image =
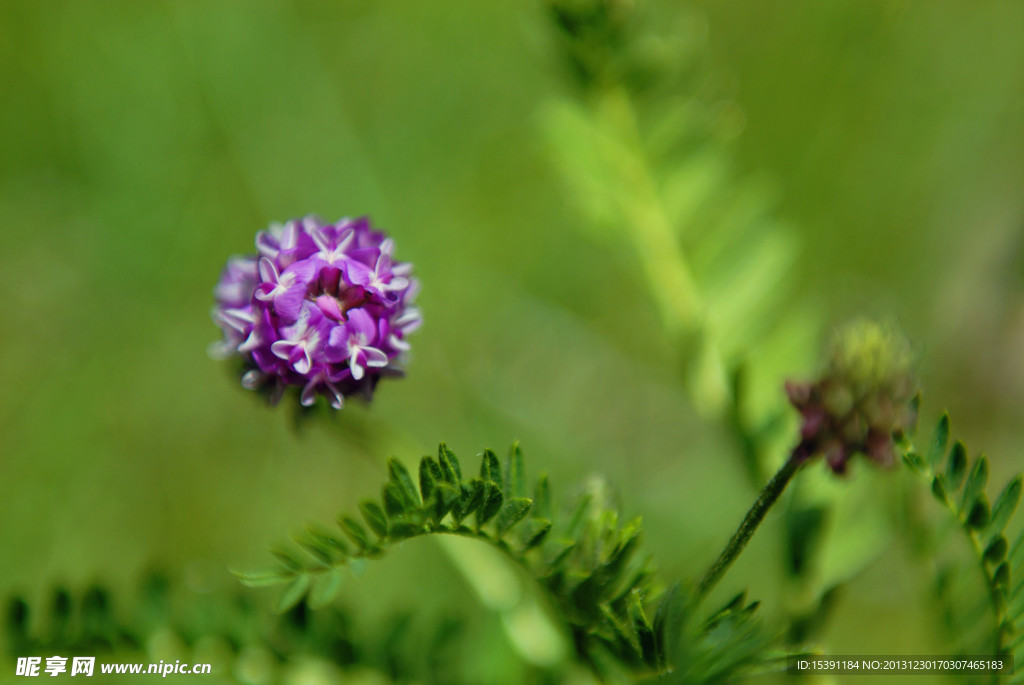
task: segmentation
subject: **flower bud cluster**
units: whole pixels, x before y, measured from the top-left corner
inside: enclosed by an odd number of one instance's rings
[[[833,339],[827,371],[814,383],[787,382],[786,389],[790,401],[802,415],[801,441],[794,450],[793,458],[801,462],[821,453],[830,467],[835,473],[845,473],[850,457],[859,453],[882,465],[891,465],[897,456],[893,435],[908,429],[915,419],[914,400],[916,393],[916,383],[912,368],[913,357],[909,343],[898,331],[872,322],[858,321],[840,330]]]

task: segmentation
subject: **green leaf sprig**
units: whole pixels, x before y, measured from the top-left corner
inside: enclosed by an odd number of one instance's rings
[[[991,636],[986,647],[1003,656],[1014,654],[1018,660],[1024,658],[1024,581],[1012,582],[1012,578],[1024,577],[1024,531],[1020,531],[1012,545],[1008,542],[1007,529],[1021,499],[1024,475],[1018,474],[1005,484],[993,501],[988,494],[989,460],[983,453],[971,461],[965,444],[960,439],[950,444],[950,422],[948,414],[943,414],[936,426],[927,451],[924,455],[917,452],[908,440],[903,441],[904,463],[914,472],[929,480],[933,496],[952,516],[969,543],[986,587],[992,623],[986,633]],[[971,631],[964,626],[955,626],[956,633],[967,634]],[[985,615],[974,612],[973,618],[978,620]],[[1015,682],[1024,682],[1020,677]]]
[[[778,655],[767,652],[775,637],[765,632],[756,612],[757,603],[733,602],[710,619],[702,618],[695,593],[678,587],[665,594],[649,558],[639,553],[642,528],[640,518],[623,522],[605,484],[593,480],[565,509],[554,510],[547,477],[542,474],[528,491],[522,454],[516,443],[503,461],[488,449],[481,454],[478,475],[466,477],[455,454],[442,443],[436,455],[421,458],[417,479],[396,459],[389,460],[380,498],[360,502],[358,516],[340,514],[333,530],[310,527],[296,538],[300,550],[275,550],[277,568],[257,573],[236,573],[247,586],[285,585],[277,606],[284,612],[306,598],[310,607],[323,606],[334,598],[342,584],[346,567],[382,556],[398,544],[417,536],[456,535],[477,540],[498,549],[531,576],[547,597],[548,605],[571,639],[577,658],[602,681],[670,676],[673,682],[700,682],[707,673],[729,674],[755,665],[777,665]]]

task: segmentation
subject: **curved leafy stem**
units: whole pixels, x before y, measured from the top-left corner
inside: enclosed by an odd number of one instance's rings
[[[654,629],[645,612],[644,602],[657,594],[651,567],[635,555],[640,537],[639,519],[619,526],[617,511],[593,506],[590,496],[581,497],[575,513],[553,534],[547,477],[541,475],[528,498],[521,450],[514,444],[503,464],[491,450],[483,452],[478,476],[464,478],[458,458],[442,443],[436,458],[428,456],[421,459],[417,481],[397,459],[388,460],[387,477],[379,500],[365,500],[359,504],[360,517],[340,514],[334,532],[311,527],[295,539],[309,559],[287,550],[273,551],[280,567],[261,573],[237,573],[242,582],[251,586],[286,584],[277,607],[284,611],[306,597],[313,608],[330,602],[340,587],[346,566],[381,556],[394,544],[419,536],[439,534],[461,536],[480,540],[500,550],[538,581],[571,634],[577,652],[597,673],[605,672],[596,653],[604,651],[633,668],[658,669],[660,655]]]
[[[1024,657],[1024,642],[1020,639],[1024,630],[1024,583],[1018,581],[1015,586],[1010,578],[1024,574],[1024,530],[1020,533],[1011,548],[1005,532],[1021,498],[1024,475],[1018,474],[1005,485],[991,505],[987,492],[989,465],[987,457],[981,454],[971,464],[965,444],[958,439],[950,446],[950,423],[948,414],[943,414],[936,427],[927,454],[921,455],[907,438],[902,438],[903,462],[914,472],[929,480],[933,496],[953,517],[970,545],[986,588],[993,621],[988,647],[995,655],[1006,656],[1016,653],[1017,661]],[[1024,678],[1017,678],[1012,682],[1023,682]]]
[[[695,594],[679,588],[663,593],[650,560],[638,554],[642,528],[638,518],[620,524],[620,516],[603,483],[592,481],[563,515],[554,516],[547,477],[541,474],[528,497],[522,454],[517,444],[512,446],[503,464],[491,450],[483,451],[478,476],[464,477],[458,458],[442,443],[435,458],[427,455],[420,462],[417,480],[398,460],[390,459],[380,499],[361,501],[359,518],[342,513],[333,531],[310,527],[295,540],[306,555],[287,550],[274,551],[279,567],[265,572],[235,574],[249,586],[285,585],[277,606],[284,611],[306,598],[310,606],[321,606],[331,601],[340,588],[346,567],[382,556],[395,544],[422,535],[455,535],[476,539],[498,549],[533,578],[546,595],[549,605],[570,636],[577,658],[600,679],[668,677],[675,683],[709,682],[720,676],[776,666],[778,655],[766,652],[775,639],[764,631],[756,613],[757,605],[739,597],[709,619],[700,618]]]

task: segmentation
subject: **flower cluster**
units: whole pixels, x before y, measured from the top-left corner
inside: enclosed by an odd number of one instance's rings
[[[223,340],[213,346],[212,353],[221,357],[239,356],[244,360],[243,387],[267,390],[275,402],[289,385],[301,387],[300,404],[310,407],[321,393],[336,410],[341,408],[344,398],[357,393],[369,398],[381,376],[401,373],[396,363],[409,346],[405,338],[421,324],[420,312],[411,304],[418,288],[409,264],[392,261],[393,241],[371,227],[367,219],[343,219],[332,225],[311,217],[271,226],[256,236],[257,255],[230,258],[216,288],[213,318],[223,333]]]
[[[793,458],[800,462],[822,453],[828,465],[835,473],[845,473],[850,457],[859,453],[882,465],[893,464],[896,454],[893,435],[908,429],[915,419],[916,382],[912,369],[913,356],[908,341],[895,329],[866,321],[858,321],[839,331],[833,340],[828,369],[815,383],[786,383],[786,390],[790,401],[802,415],[801,441],[794,450]]]

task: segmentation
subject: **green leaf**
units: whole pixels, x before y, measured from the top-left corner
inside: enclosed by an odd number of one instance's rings
[[[985,562],[994,565],[1000,563],[1005,559],[1008,549],[1008,543],[1005,536],[999,535],[987,546],[984,552],[983,558]]]
[[[253,572],[241,571],[231,571],[244,586],[256,588],[282,584],[290,580],[295,577],[295,572],[276,570],[266,570]]]
[[[546,545],[544,549],[545,553],[545,566],[551,569],[551,573],[559,571],[569,558],[572,552],[577,548],[577,544],[574,540],[562,538]]]
[[[945,453],[950,431],[950,423],[948,413],[944,413],[936,426],[928,453],[928,463],[932,470],[936,470]]]
[[[417,536],[426,532],[422,522],[414,519],[409,519],[401,517],[391,519],[389,526],[389,539],[395,541],[402,540]]]
[[[1003,489],[993,505],[990,523],[987,532],[991,535],[996,535],[1004,529],[1018,506],[1021,498],[1022,486],[1022,475],[1016,475]]]
[[[486,483],[492,483],[496,485],[499,492],[503,492],[503,481],[498,460],[494,452],[488,449],[482,455],[480,474],[480,478]]]
[[[312,589],[307,600],[308,605],[314,609],[318,609],[328,605],[336,596],[343,582],[343,576],[341,570],[336,568],[328,572],[320,574],[314,579]]]
[[[356,546],[361,551],[365,550],[369,544],[368,534],[365,528],[356,520],[350,516],[346,515],[340,515],[338,519],[338,523],[341,529]]]
[[[946,476],[948,488],[951,493],[956,492],[962,484],[967,470],[968,462],[967,449],[963,442],[958,440],[951,450],[946,466]]]
[[[448,512],[452,510],[460,497],[461,491],[454,486],[446,482],[438,482],[435,485],[431,500],[430,517],[435,524],[439,524]]]
[[[296,537],[295,540],[313,559],[322,564],[328,566],[332,565],[336,561],[334,557],[327,547],[321,544],[316,539],[307,539],[300,537]]]
[[[718,623],[729,615],[739,611],[745,605],[747,592],[744,589],[735,595],[725,604],[707,619],[708,625]]]
[[[1010,567],[1008,562],[1002,562],[993,575],[993,585],[1005,591],[1008,589],[1010,581]]]
[[[668,591],[659,603],[655,614],[654,627],[656,644],[663,646],[663,652],[660,656],[658,667],[663,669],[668,665],[669,651],[675,649],[679,643],[684,624],[686,612],[685,608],[686,602],[684,595],[678,584],[670,587]]]
[[[362,515],[371,529],[382,539],[387,536],[388,526],[387,518],[380,506],[371,500],[365,500],[359,504],[359,508]]]
[[[549,519],[551,518],[551,504],[549,488],[548,477],[546,473],[542,473],[539,477],[535,486],[533,502],[534,502],[533,509],[534,516]]]
[[[588,112],[567,102],[559,102],[542,110],[540,120],[547,140],[564,175],[574,192],[568,194],[592,220],[573,223],[583,229],[591,229],[591,237],[607,241],[620,233],[602,229],[621,216],[619,207],[626,206],[628,193],[617,172],[628,153],[621,149],[622,145],[607,134]]]
[[[919,390],[912,399],[910,403],[910,411],[912,418],[909,428],[910,432],[915,432],[917,425],[917,418],[920,414],[920,408],[922,401],[922,392]],[[900,432],[902,435],[902,430]]]
[[[461,494],[459,498],[453,505],[451,511],[456,524],[460,524],[464,518],[478,509],[483,501],[484,489],[484,483],[478,479],[474,479],[466,483],[462,483],[460,487]]]
[[[903,454],[903,461],[910,469],[917,473],[922,472],[926,464],[924,458],[920,455],[914,452],[907,452]]]
[[[410,502],[400,485],[393,481],[387,481],[383,487],[382,494],[384,509],[389,518],[399,517],[416,508]]]
[[[498,513],[502,506],[503,501],[503,497],[500,486],[492,482],[484,482],[482,500],[479,508],[477,511],[477,525],[478,527],[483,525]]]
[[[426,456],[421,460],[419,470],[420,490],[424,502],[428,501],[433,495],[435,484],[443,480],[442,470],[439,464],[430,456]]]
[[[526,551],[534,548],[541,544],[552,528],[552,523],[551,519],[533,517],[520,527],[522,544],[522,551]]]
[[[618,642],[629,647],[632,652],[639,653],[640,649],[636,633],[627,617],[619,616],[608,603],[598,603],[599,613],[607,627],[614,631],[613,642]],[[588,589],[592,587],[592,583],[585,583],[580,585]],[[577,610],[584,610],[585,602],[583,606],[578,605]]]
[[[327,532],[308,525],[306,531],[309,541],[326,554],[333,558],[346,558],[350,555],[350,551],[344,541],[338,536],[333,533]]]
[[[565,532],[569,536],[575,536],[583,521],[590,503],[593,498],[591,494],[587,493],[583,493],[577,498],[574,509]]]
[[[639,544],[642,532],[642,522],[639,517],[630,521],[619,531],[617,542],[606,559],[603,571],[610,586],[615,584],[626,569],[635,551]]]
[[[944,504],[948,504],[948,498],[945,487],[943,483],[944,479],[943,475],[936,475],[932,481],[932,492],[936,499],[937,499]]]
[[[630,617],[643,662],[650,668],[656,668],[658,664],[658,653],[654,630],[644,612],[642,596],[639,591],[633,590],[630,596],[629,611]]]
[[[283,613],[294,606],[305,596],[311,585],[311,577],[307,574],[301,574],[295,578],[289,586],[284,590],[279,599],[275,609],[280,613]]]
[[[388,477],[389,481],[397,485],[405,502],[404,510],[410,510],[418,507],[422,504],[419,493],[408,471],[402,463],[396,459],[392,458],[388,460]]]
[[[975,499],[969,511],[965,522],[968,527],[977,530],[983,529],[988,524],[989,518],[989,507],[987,497],[984,492],[980,492]]]
[[[979,494],[984,492],[988,479],[989,471],[988,458],[984,455],[980,455],[975,461],[972,468],[965,487],[961,501],[960,511],[970,511],[976,498]]]
[[[526,486],[525,473],[522,453],[518,441],[512,444],[505,466],[504,481],[504,489],[503,494],[505,499],[509,500],[516,497],[526,497]]]
[[[426,531],[423,526],[423,521],[421,517],[414,514],[413,516],[399,516],[391,519],[388,523],[388,530],[387,528],[388,539],[393,541],[404,540],[421,536]]]
[[[302,561],[295,556],[292,552],[284,549],[275,549],[270,552],[286,570],[293,571],[299,571],[303,566]]]
[[[529,498],[521,497],[516,497],[504,502],[499,511],[495,520],[498,535],[502,536],[526,516],[532,506],[532,502]]]
[[[449,449],[445,443],[440,443],[438,453],[438,461],[441,467],[445,480],[454,486],[458,487],[461,482],[461,469],[458,460],[453,452]]]
[[[741,613],[746,617],[751,616],[756,613],[760,606],[760,601],[754,601],[742,609]]]

